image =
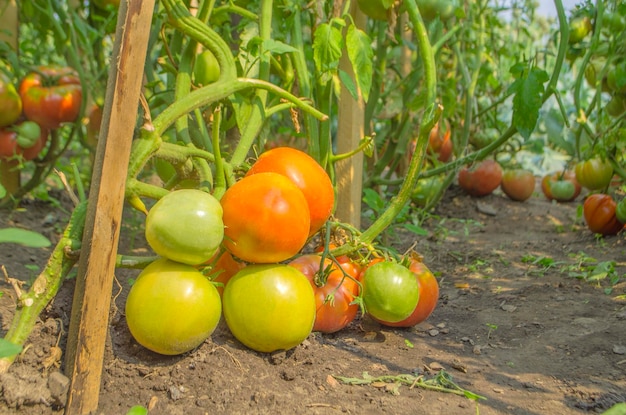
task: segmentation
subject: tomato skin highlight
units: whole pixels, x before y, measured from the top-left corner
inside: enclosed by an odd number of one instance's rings
[[[490,194],[500,185],[502,178],[502,169],[499,163],[495,160],[487,159],[472,167],[465,167],[459,171],[458,180],[459,186],[465,190],[470,196],[479,197],[485,196]]]
[[[29,73],[21,82],[19,88],[19,93],[22,100],[24,114],[27,119],[37,122],[42,128],[53,129],[59,128],[63,122],[74,122],[79,114],[82,102],[82,89],[79,78],[74,70],[68,67],[46,66],[39,66],[36,72]],[[48,78],[52,84],[48,86],[45,85],[44,77]]]
[[[307,278],[299,271],[293,267],[281,264],[253,264],[245,267],[234,276],[225,287],[223,297],[223,311],[226,323],[234,337],[247,347],[258,352],[268,353],[280,350],[288,350],[298,345],[308,337],[312,330],[316,314],[313,290]]]
[[[409,269],[395,262],[383,261],[370,266],[365,270],[362,281],[363,287],[362,297],[366,308],[366,312],[377,320],[392,323],[401,321],[409,317],[415,309],[419,301],[419,285],[416,277]]]
[[[535,189],[535,177],[531,171],[523,169],[514,169],[510,170],[507,170],[503,173],[502,180],[500,185],[503,192],[511,199],[517,201],[524,201],[531,197]]]
[[[307,201],[300,189],[286,177],[277,173],[265,172],[246,176],[227,189],[220,201],[223,206],[225,231],[224,246],[233,255],[245,261],[255,263],[274,263],[283,261],[292,257],[300,251],[308,238],[310,226],[310,217]]]
[[[590,190],[603,190],[609,185],[613,177],[613,168],[610,163],[599,158],[595,158],[577,163],[575,169],[576,179],[581,185]]]
[[[192,350],[204,342],[213,332],[219,322],[221,315],[221,300],[215,286],[197,270],[191,266],[163,258],[155,261],[146,267],[139,275],[129,291],[125,307],[125,315],[130,332],[138,343],[150,350],[165,355],[176,355]]]
[[[432,313],[436,307],[439,297],[439,286],[436,278],[425,264],[420,261],[414,260],[410,260],[409,269],[415,276],[419,285],[419,300],[415,309],[410,316],[403,320],[396,322],[388,322],[377,320],[380,323],[392,327],[405,328],[412,327],[426,320]]]
[[[624,224],[619,221],[616,216],[616,203],[610,195],[597,193],[588,196],[583,205],[583,214],[588,227],[593,233],[598,233],[605,236],[610,235],[615,235],[624,228]]]
[[[289,262],[288,265],[297,269],[305,275],[313,288],[316,304],[316,317],[313,330],[325,333],[333,333],[342,329],[355,319],[359,306],[352,303],[360,290],[358,284],[343,273],[332,260],[326,258],[324,262],[324,269],[320,270],[321,255],[310,254],[301,256]],[[326,281],[318,283],[322,278],[320,274],[324,274],[327,267]],[[328,300],[329,295],[333,297],[332,300]]]
[[[150,210],[146,218],[145,234],[147,242],[158,255],[183,263],[191,265],[201,264],[207,261],[216,253],[224,237],[224,224],[222,218],[223,212],[220,203],[211,194],[195,189],[183,189],[170,192],[159,200]]]
[[[279,147],[263,152],[245,175],[248,176],[263,172],[271,172],[278,173],[288,178],[303,192],[308,204],[310,216],[310,226],[309,237],[323,226],[330,216],[334,208],[335,197],[333,185],[326,171],[311,156],[297,149],[289,147]]]

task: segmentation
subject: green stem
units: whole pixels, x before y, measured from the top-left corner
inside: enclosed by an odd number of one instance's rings
[[[55,296],[62,283],[77,261],[79,256],[68,254],[80,248],[85,221],[87,202],[81,202],[73,211],[68,224],[60,240],[53,251],[45,268],[33,283],[28,292],[21,294],[18,299],[18,305],[10,327],[4,339],[14,344],[22,346],[28,338],[34,327],[41,312]],[[5,373],[16,357],[15,355],[0,358],[0,373]]]
[[[212,137],[213,147],[215,151],[215,170],[216,174],[215,181],[215,185],[213,195],[219,200],[226,190],[226,184],[224,167],[219,144],[220,140],[221,112],[221,108],[219,107],[213,112]]]
[[[404,3],[417,38],[418,47],[423,60],[424,72],[424,83],[426,91],[425,100],[427,110],[423,116],[415,151],[411,159],[406,177],[398,193],[392,200],[389,206],[370,227],[361,234],[360,241],[366,244],[370,243],[391,224],[410,199],[411,193],[417,183],[428,143],[429,132],[439,119],[442,108],[435,105],[436,93],[436,70],[433,51],[431,47],[426,29],[415,0],[408,0]]]

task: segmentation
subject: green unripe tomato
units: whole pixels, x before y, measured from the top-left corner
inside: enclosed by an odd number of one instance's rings
[[[579,16],[571,19],[569,25],[570,30],[569,43],[574,44],[581,42],[592,30],[592,24],[590,18],[586,16]]]
[[[162,198],[150,209],[146,218],[145,234],[147,242],[158,255],[179,262],[192,265],[202,264],[210,259],[218,249],[224,237],[223,211],[221,205],[217,199],[208,193],[195,189],[183,189],[170,192]]]
[[[367,312],[376,319],[380,321],[394,323],[404,320],[412,314],[419,302],[419,284],[413,273],[407,268],[396,262],[384,261],[370,266],[365,272],[362,279],[363,289],[362,296]]]
[[[211,51],[207,49],[197,55],[194,63],[193,70],[194,79],[195,83],[201,86],[207,85],[215,82],[219,79],[221,71],[219,64],[216,57]]]
[[[125,307],[126,320],[130,331],[137,342],[149,350],[165,355],[176,355],[192,350],[204,342],[213,332],[221,318],[221,301],[218,291],[211,281],[195,268],[189,265],[179,263],[162,258],[148,265],[139,275],[129,291]]]

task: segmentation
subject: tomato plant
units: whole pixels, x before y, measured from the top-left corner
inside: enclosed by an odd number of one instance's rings
[[[148,265],[139,275],[129,291],[125,307],[125,315],[130,332],[138,343],[150,350],[165,355],[175,355],[187,352],[198,346],[210,336],[218,324],[221,314],[221,302],[220,297],[214,285],[194,267],[162,258]]]
[[[458,180],[459,186],[465,190],[469,195],[479,197],[489,195],[500,185],[502,178],[502,169],[500,165],[496,160],[488,159],[470,167],[464,167],[459,171]]]
[[[305,275],[311,284],[314,292],[316,304],[316,316],[313,331],[318,331],[326,333],[331,333],[341,330],[354,320],[358,311],[358,305],[352,303],[359,292],[359,287],[355,279],[357,275],[346,276],[343,270],[329,259],[325,259],[323,268],[320,267],[322,258],[319,254],[307,254],[290,261],[288,265],[297,269]]]
[[[422,207],[426,206],[436,197],[442,186],[444,181],[444,178],[440,176],[434,176],[420,179],[411,194],[411,199],[417,206]]]
[[[358,0],[358,5],[365,15],[375,20],[387,21],[388,17],[388,12],[395,2],[392,0]]]
[[[615,212],[617,220],[623,224],[626,224],[626,198],[624,198],[619,202],[617,202]]]
[[[183,189],[170,192],[159,200],[155,204],[149,211],[146,219],[145,232],[146,240],[155,253],[172,260],[192,265],[202,264],[209,260],[217,251],[224,237],[224,224],[222,220],[222,207],[215,197],[208,193],[195,189]]]
[[[8,126],[17,121],[21,114],[22,110],[22,101],[14,86],[6,76],[0,71],[0,127]]]
[[[412,327],[426,320],[432,313],[436,307],[439,297],[439,285],[436,278],[427,266],[419,260],[414,259],[410,259],[408,269],[414,274],[419,286],[419,299],[417,305],[411,315],[403,320],[396,322],[387,322],[374,319],[385,325],[392,327]]]
[[[197,55],[194,64],[193,68],[194,82],[200,86],[208,85],[217,81],[220,75],[220,66],[214,54],[210,50],[206,49]]]
[[[382,261],[369,266],[365,271],[362,278],[363,289],[362,296],[367,313],[379,321],[393,323],[401,321],[409,317],[417,306],[419,298],[419,285],[416,277],[409,269],[398,263],[389,261]]]
[[[40,127],[31,121],[27,121],[11,126],[0,128],[0,158],[11,158],[16,156],[20,156],[25,160],[32,160],[38,156],[45,146],[48,138],[48,131]],[[26,129],[19,129],[27,125],[30,127]],[[35,128],[30,128],[34,125]]]
[[[422,16],[426,21],[430,21],[436,18],[440,18],[444,22],[451,18],[454,14],[455,9],[454,4],[451,0],[417,0],[416,2],[419,8],[420,12]]]
[[[303,193],[308,204],[310,216],[310,236],[319,230],[329,218],[334,208],[334,189],[331,181],[325,170],[310,156],[304,152],[290,147],[277,147],[261,154],[248,171],[247,176],[263,172],[271,172],[280,174],[290,179]]]
[[[517,201],[524,201],[531,197],[535,188],[535,178],[533,174],[530,170],[522,169],[512,169],[504,171],[502,176],[502,180],[500,185],[503,192],[511,199]]]
[[[310,227],[310,216],[306,199],[298,187],[288,178],[278,173],[267,172],[248,175],[227,189],[221,200],[224,212],[225,237],[224,245],[233,255],[247,262],[260,263],[268,263],[279,262],[292,257],[300,251],[308,238]]]
[[[602,190],[607,188],[613,177],[613,168],[608,161],[597,158],[593,158],[588,160],[577,163],[575,167],[576,180],[584,187],[590,190]]]
[[[120,0],[91,0],[93,4],[94,4],[101,9],[105,10],[113,8],[113,9],[117,9],[119,8]]]
[[[592,31],[593,27],[590,18],[587,16],[578,16],[571,18],[569,23],[570,29],[569,44],[575,44],[580,42]]]
[[[568,170],[563,172],[557,172],[545,175],[542,179],[541,184],[542,191],[548,200],[555,200],[558,202],[567,202],[572,201],[579,195],[582,190],[581,186],[576,179],[575,172]]]
[[[76,120],[80,112],[82,101],[82,90],[79,79],[75,71],[70,67],[40,66],[37,70],[28,74],[21,82],[19,86],[19,92],[23,105],[23,112],[28,119],[36,122],[45,128],[55,129],[65,122],[72,122]]]
[[[234,336],[243,344],[253,350],[260,352],[272,352],[278,350],[287,350],[296,346],[306,339],[311,332],[315,321],[316,309],[313,290],[307,278],[296,268],[281,264],[253,264],[242,269],[227,283],[223,295],[223,311],[226,323]]]
[[[592,232],[604,235],[615,235],[625,226],[616,218],[616,203],[610,195],[598,193],[588,196],[583,205],[583,214],[588,227]]]

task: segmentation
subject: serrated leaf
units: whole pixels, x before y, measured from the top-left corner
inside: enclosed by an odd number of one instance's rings
[[[332,26],[328,23],[322,23],[317,28],[314,34],[313,49],[314,53],[313,55],[316,68],[320,73],[330,72],[335,71],[338,67],[340,57],[341,58],[343,43],[343,39],[341,31],[339,28]]]
[[[543,70],[533,67],[528,72],[523,72],[520,76],[511,86],[509,90],[516,93],[513,99],[513,124],[525,139],[529,138],[536,126],[539,115],[539,111],[542,105],[542,97],[545,91],[544,83],[548,81],[549,77],[547,73]]]
[[[3,338],[0,338],[0,358],[2,358],[14,356],[21,352],[22,346],[13,343]]]
[[[0,243],[13,243],[22,245],[27,247],[40,248],[51,246],[50,240],[41,234],[33,231],[19,228],[5,228],[0,230]]]
[[[347,31],[346,38],[346,43],[348,56],[353,68],[357,85],[361,92],[364,102],[368,101],[372,83],[373,65],[373,59],[374,53],[372,47],[372,42],[369,36],[363,31],[359,29],[354,25],[350,25]]]

